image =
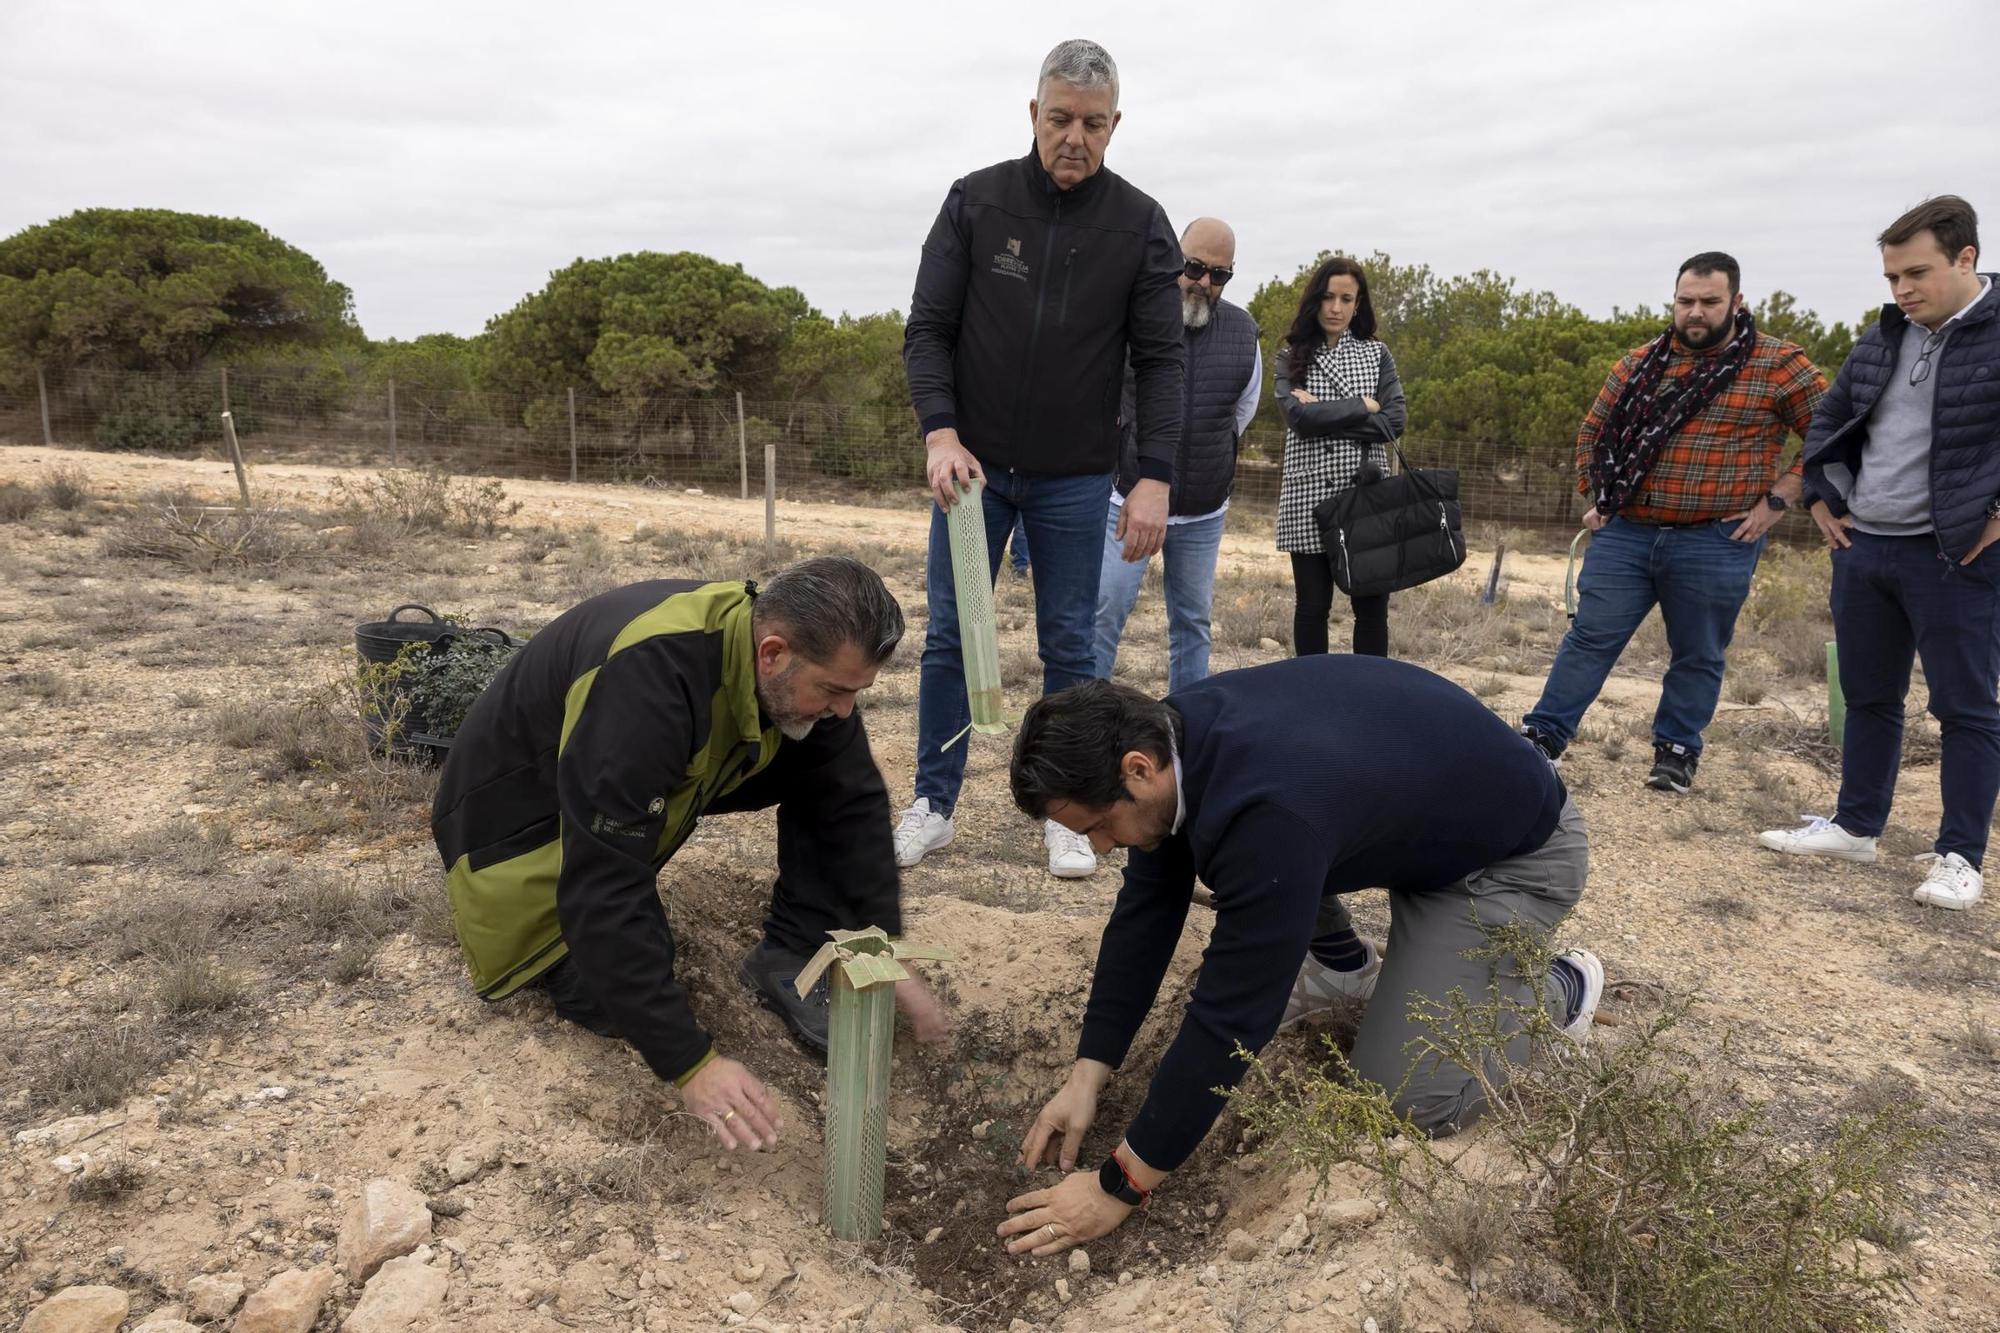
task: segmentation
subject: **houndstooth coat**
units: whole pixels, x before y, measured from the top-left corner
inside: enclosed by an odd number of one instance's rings
[[[1311,511],[1326,497],[1353,484],[1365,451],[1383,472],[1389,471],[1389,454],[1361,399],[1375,397],[1392,432],[1400,437],[1406,420],[1406,403],[1393,358],[1383,342],[1344,333],[1335,345],[1322,344],[1306,368],[1303,385],[1295,386],[1287,376],[1290,348],[1282,343],[1277,352],[1276,394],[1287,421],[1276,537],[1278,550],[1290,553],[1321,553],[1324,547]],[[1319,401],[1307,404],[1291,397],[1293,387],[1303,387]]]

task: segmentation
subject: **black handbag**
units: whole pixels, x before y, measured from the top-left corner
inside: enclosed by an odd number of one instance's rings
[[[1312,510],[1338,588],[1351,597],[1378,596],[1413,587],[1449,574],[1463,565],[1467,554],[1458,495],[1458,474],[1453,468],[1411,469],[1385,420],[1378,413],[1370,417],[1396,455],[1401,471],[1386,477],[1364,457],[1353,485],[1324,499]]]

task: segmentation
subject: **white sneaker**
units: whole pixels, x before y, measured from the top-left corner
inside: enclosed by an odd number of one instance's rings
[[[1982,873],[1957,853],[1938,854],[1928,853],[1916,859],[1931,861],[1931,867],[1926,877],[1914,891],[1913,898],[1918,903],[1951,910],[1966,910],[1981,901],[1983,889]]]
[[[1361,968],[1349,971],[1334,970],[1307,953],[1277,1031],[1283,1032],[1312,1016],[1331,1010],[1339,1000],[1368,1001],[1374,993],[1382,962],[1379,949],[1372,940],[1362,939],[1367,958]]]
[[[928,852],[948,846],[956,835],[952,819],[932,811],[927,798],[918,798],[902,814],[894,834],[895,859],[898,867],[907,868],[917,865]]]
[[[1575,1016],[1562,1030],[1563,1035],[1580,1046],[1587,1042],[1605,987],[1605,972],[1601,962],[1594,953],[1580,948],[1565,951],[1556,957],[1570,964],[1581,974],[1584,984],[1583,994]]]
[[[1087,838],[1070,830],[1053,820],[1046,820],[1044,839],[1048,854],[1048,870],[1055,877],[1068,879],[1088,877],[1094,873],[1097,867],[1096,856]]]
[[[1878,856],[1876,838],[1852,835],[1825,817],[1805,816],[1798,828],[1787,830],[1772,830],[1761,832],[1756,840],[1763,847],[1786,854],[1827,856],[1860,863],[1874,863]]]

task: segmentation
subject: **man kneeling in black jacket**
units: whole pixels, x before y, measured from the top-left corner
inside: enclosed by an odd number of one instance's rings
[[[1350,1058],[1358,1074],[1394,1091],[1397,1108],[1427,1132],[1445,1134],[1469,1124],[1483,1109],[1478,1082],[1469,1071],[1431,1059],[1413,1065],[1411,1042],[1424,1034],[1411,1005],[1452,993],[1531,1003],[1532,981],[1479,952],[1489,930],[1518,923],[1546,939],[1581,895],[1589,858],[1584,822],[1556,773],[1536,749],[1456,684],[1389,658],[1322,654],[1222,674],[1160,700],[1099,680],[1045,698],[1029,709],[1014,748],[1011,785],[1019,807],[1087,836],[1098,850],[1133,848],[1101,946],[1074,1070],[1027,1134],[1022,1158],[1032,1170],[1058,1134],[1062,1168],[1072,1170],[1099,1097],[1153,1003],[1185,923],[1197,877],[1212,889],[1216,919],[1187,1014],[1122,1142],[1103,1166],[1009,1201],[1009,1251],[1048,1255],[1107,1233],[1193,1152],[1245,1070],[1236,1049],[1260,1050],[1277,1030],[1335,1002],[1385,992],[1366,1012]],[[1604,983],[1596,957],[1575,948],[1552,961],[1544,993],[1551,1020],[1578,1042],[1587,1035]],[[1356,936],[1338,895],[1373,886],[1388,888],[1392,914],[1386,957]],[[1526,1058],[1524,1035],[1509,1056]]]

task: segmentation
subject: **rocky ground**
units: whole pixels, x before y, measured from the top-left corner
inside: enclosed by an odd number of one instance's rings
[[[910,934],[956,952],[937,974],[956,1021],[946,1048],[898,1047],[886,1239],[868,1248],[835,1243],[820,1229],[819,1072],[734,980],[735,962],[754,940],[774,854],[768,816],[710,820],[661,880],[696,1006],[720,1042],[771,1082],[788,1126],[774,1153],[722,1155],[629,1050],[560,1023],[536,995],[489,1007],[470,995],[451,941],[425,818],[428,773],[369,759],[351,718],[352,627],[412,600],[521,632],[584,596],[637,577],[754,574],[767,568],[760,504],[693,494],[513,481],[495,530],[440,531],[388,520],[335,469],[266,464],[251,482],[275,516],[247,542],[198,506],[234,491],[225,465],[0,447],[0,479],[35,488],[34,512],[0,518],[0,1269],[0,1324],[33,1330],[790,1329],[1534,1330],[1567,1326],[1537,1287],[1533,1255],[1503,1255],[1478,1294],[1356,1166],[1336,1169],[1323,1191],[1225,1121],[1147,1212],[1079,1257],[1014,1261],[991,1236],[1006,1197],[1031,1184],[1013,1163],[1024,1127],[1065,1070],[1116,866],[1077,883],[1046,877],[1038,831],[1009,807],[1002,746],[975,740],[957,844],[906,876]],[[1908,897],[1937,812],[1934,732],[1915,727],[1883,864],[1827,867],[1759,853],[1750,835],[1831,801],[1808,666],[1826,632],[1809,555],[1753,598],[1696,794],[1676,800],[1640,788],[1663,645],[1656,624],[1641,633],[1564,769],[1593,826],[1594,876],[1563,938],[1597,949],[1619,982],[1601,1039],[1669,993],[1693,993],[1692,1037],[1804,1144],[1822,1141],[1840,1115],[1906,1097],[1940,1133],[1907,1183],[1908,1221],[1881,1259],[1907,1272],[1890,1314],[1894,1329],[2000,1329],[2000,1111],[2000,917],[1919,909]],[[1395,602],[1396,651],[1448,673],[1511,719],[1531,702],[1561,629],[1559,555],[1511,555],[1502,607],[1478,607],[1474,572]],[[919,508],[781,504],[777,561],[829,550],[863,555],[883,570],[917,630],[865,704],[878,758],[899,798],[911,784],[924,522]],[[1217,607],[1217,670],[1283,655],[1290,592],[1268,537],[1248,525],[1225,544]],[[1113,1140],[1175,1018],[1204,939],[1197,919],[1088,1153]],[[1029,585],[1004,580],[999,597],[1009,701],[1018,708],[1038,687]],[[1164,626],[1153,589],[1129,633],[1120,676],[1164,688]],[[195,489],[184,530],[162,532],[151,495]],[[1314,1038],[1301,1032],[1274,1044],[1277,1059],[1306,1059]],[[1381,895],[1361,896],[1363,927],[1385,925]]]

